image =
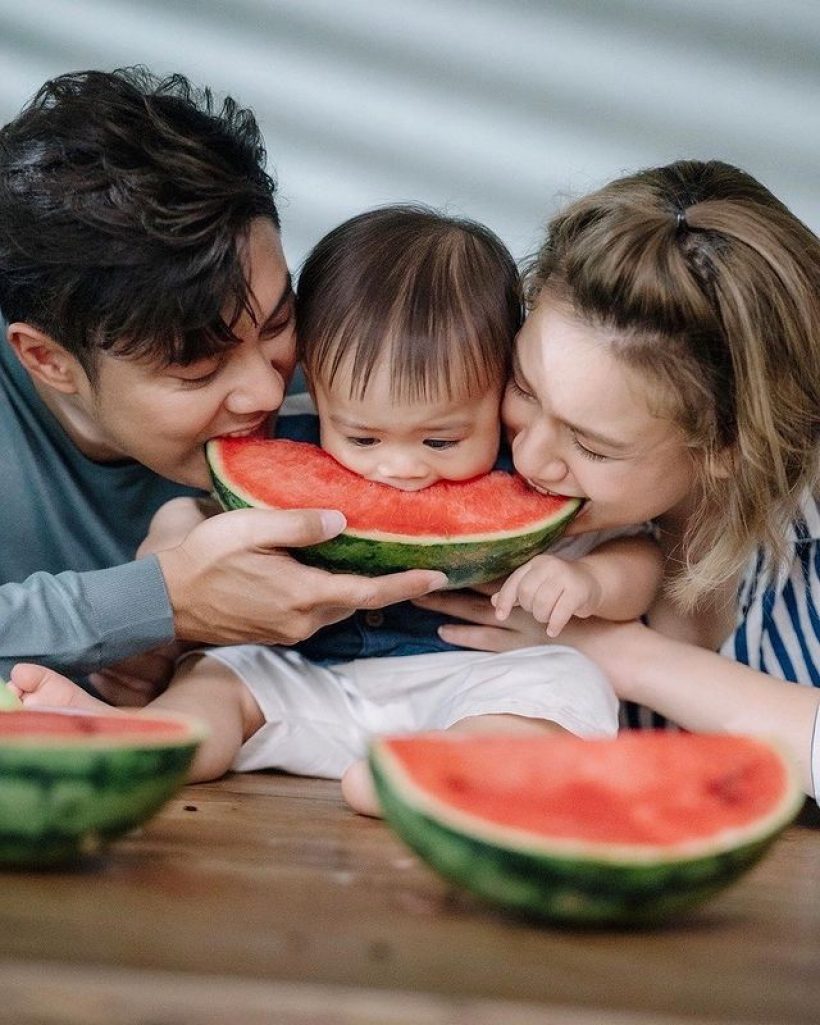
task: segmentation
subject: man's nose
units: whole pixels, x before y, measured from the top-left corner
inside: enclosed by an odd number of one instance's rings
[[[265,359],[252,364],[243,365],[241,377],[238,377],[228,397],[226,404],[231,412],[241,414],[255,413],[261,411],[274,411],[281,406],[285,392],[285,382],[280,372]]]

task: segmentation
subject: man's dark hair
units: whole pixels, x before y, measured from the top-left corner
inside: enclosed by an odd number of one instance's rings
[[[376,209],[351,218],[327,234],[308,255],[299,277],[296,316],[299,357],[309,383],[323,380],[330,384],[344,365],[351,374],[351,395],[362,398],[378,362],[389,359],[393,397],[412,400],[439,395],[477,394],[491,387],[501,387],[508,375],[514,337],[521,323],[522,308],[519,276],[514,259],[499,238],[485,226],[465,218],[450,216],[421,205],[398,205]]]
[[[99,350],[125,357],[186,364],[222,352],[237,342],[232,329],[244,311],[252,313],[243,255],[252,218],[267,217],[278,227],[274,180],[265,172],[265,150],[253,113],[227,98],[218,109],[208,89],[197,90],[181,74],[162,79],[139,67],[106,72],[88,71],[66,74],[46,82],[19,115],[0,130],[0,309],[7,322],[27,322],[50,336],[78,359],[92,379]]]

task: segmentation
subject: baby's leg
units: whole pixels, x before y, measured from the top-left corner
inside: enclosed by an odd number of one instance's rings
[[[502,714],[485,714],[467,717],[455,723],[444,732],[497,734],[502,733],[521,734],[532,733],[569,732],[555,722],[522,716]],[[362,759],[353,763],[346,772],[341,781],[342,794],[348,805],[359,814],[375,817],[381,817],[380,806],[367,761]]]
[[[194,654],[181,662],[167,690],[146,707],[153,711],[181,713],[204,723],[208,732],[195,757],[188,776],[190,782],[200,782],[220,778],[230,769],[243,743],[264,724],[264,718],[251,692],[234,672],[219,661],[202,654]]]
[[[617,700],[606,678],[593,663],[572,649],[553,645],[495,654],[469,651],[407,657],[401,661],[408,665],[402,674],[412,704],[402,729],[405,733],[437,731],[500,733],[568,732],[581,736],[611,736],[617,734]],[[366,762],[359,761],[350,766],[342,781],[343,796],[355,811],[370,815],[381,814]],[[399,673],[383,664],[400,660],[370,660],[384,679]],[[411,667],[417,664],[426,686],[422,687],[413,679]],[[399,732],[393,727],[386,732]]]
[[[19,663],[12,668],[9,681],[9,687],[18,697],[25,707],[75,708],[105,714],[117,714],[119,710],[94,697],[72,681],[52,670],[35,664]]]
[[[144,712],[172,712],[185,714],[200,721],[206,726],[207,735],[199,747],[188,776],[190,783],[219,778],[228,771],[243,742],[263,725],[264,719],[251,692],[233,672],[221,663],[204,655],[192,655],[180,664],[167,690],[144,708]],[[93,697],[69,680],[49,669],[29,664],[19,664],[12,670],[10,686],[26,707],[70,707],[108,715],[136,714],[133,709],[118,709]]]

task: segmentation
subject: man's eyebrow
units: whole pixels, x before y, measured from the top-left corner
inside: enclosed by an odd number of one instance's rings
[[[286,304],[293,296],[292,275],[288,272],[283,290],[274,308],[261,326],[263,329],[271,323],[281,311]]]

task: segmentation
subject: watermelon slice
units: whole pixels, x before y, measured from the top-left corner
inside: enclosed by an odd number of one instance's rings
[[[534,736],[428,735],[376,739],[371,748],[370,765],[386,820],[414,851],[447,878],[505,908],[557,922],[599,924],[652,923],[689,908],[725,887],[753,865],[800,808],[804,799],[791,764],[767,742],[740,736],[634,731],[613,739],[585,740],[567,735]]]
[[[182,718],[136,714],[99,715],[67,710],[10,710],[0,713],[0,865],[40,867],[63,863],[104,847],[106,843],[143,822],[155,813],[182,785],[203,732],[198,725]]]
[[[225,509],[248,507],[283,509],[324,508],[339,509],[346,515],[347,527],[341,535],[321,544],[292,551],[302,561],[335,571],[377,575],[415,568],[439,569],[446,573],[451,587],[462,587],[503,577],[557,539],[581,506],[581,500],[540,495],[516,475],[499,471],[465,482],[439,482],[421,491],[405,491],[363,479],[345,468],[319,447],[301,442],[247,437],[215,439],[207,444],[206,452],[217,497]]]

